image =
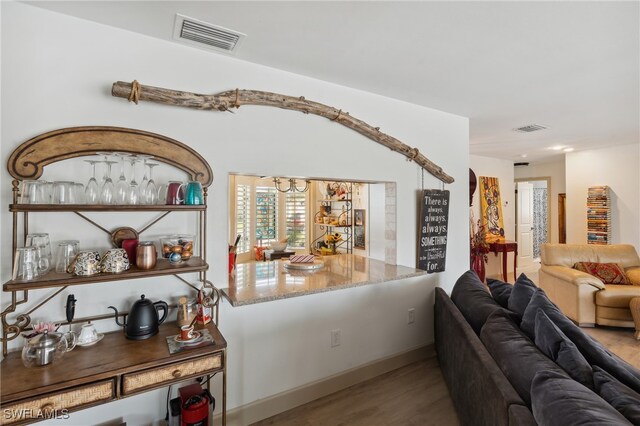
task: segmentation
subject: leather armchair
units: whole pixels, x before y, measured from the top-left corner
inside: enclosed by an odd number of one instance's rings
[[[635,327],[629,304],[632,298],[640,296],[640,259],[633,245],[623,244],[611,245],[563,244],[546,244],[541,245],[541,268],[539,274],[539,284],[555,304],[570,318],[581,326],[594,326],[594,324],[623,327]],[[576,262],[618,263],[622,266],[633,285],[619,285],[605,284],[596,277],[572,268]]]

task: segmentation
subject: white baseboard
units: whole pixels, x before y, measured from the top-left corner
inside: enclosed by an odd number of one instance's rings
[[[435,356],[434,344],[429,344],[398,354],[383,358],[311,383],[232,409],[227,412],[227,424],[231,426],[246,426],[333,393],[410,364]],[[214,424],[220,424],[221,415],[217,414],[214,418]]]

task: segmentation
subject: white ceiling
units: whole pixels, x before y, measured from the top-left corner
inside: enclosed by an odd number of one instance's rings
[[[241,59],[434,108],[470,118],[471,153],[517,161],[543,161],[559,159],[563,152],[550,150],[552,146],[572,147],[576,150],[640,142],[640,2],[365,2],[327,2],[150,1],[128,2],[43,1],[26,3],[173,42],[172,38],[173,24],[177,13],[248,34],[236,56]],[[511,129],[533,123],[545,125],[550,129],[528,134],[518,133]]]

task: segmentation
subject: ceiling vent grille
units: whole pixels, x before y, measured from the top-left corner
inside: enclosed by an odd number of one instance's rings
[[[524,126],[514,129],[514,131],[528,133],[546,129],[549,127],[537,124],[531,124],[529,125]]]
[[[183,43],[202,48],[222,52],[235,54],[246,35],[244,34],[182,15],[176,13],[173,38]]]

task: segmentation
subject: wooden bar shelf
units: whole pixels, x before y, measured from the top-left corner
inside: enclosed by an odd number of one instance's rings
[[[150,270],[141,270],[134,266],[127,271],[115,274],[111,273],[104,273],[88,276],[77,276],[64,273],[50,272],[40,278],[33,280],[13,280],[6,282],[3,286],[3,291],[11,291],[30,290],[66,286],[136,279],[152,277],[204,271],[208,269],[208,264],[201,258],[197,257],[193,257],[187,261],[180,264],[171,264],[167,259],[158,259],[156,267]]]
[[[116,212],[121,211],[125,212],[158,211],[206,211],[206,205],[103,205],[71,204],[62,205],[54,204],[11,204],[9,207],[10,212],[72,212],[81,211],[90,212],[94,211],[99,212]]]
[[[0,365],[0,373],[2,377],[2,385],[0,398],[3,408],[16,407],[16,413],[20,412],[19,408],[38,400],[47,400],[57,404],[57,399],[61,399],[67,391],[79,389],[82,393],[84,388],[111,382],[115,384],[113,395],[90,405],[96,405],[152,389],[162,387],[194,377],[206,376],[225,371],[227,342],[213,323],[195,328],[206,328],[214,340],[214,344],[182,351],[175,354],[169,353],[166,337],[179,334],[179,329],[175,323],[165,323],[159,327],[159,333],[147,339],[139,341],[128,340],[122,331],[106,333],[103,339],[94,346],[86,347],[77,347],[52,364],[46,366],[27,368],[22,363],[20,351],[9,352]],[[125,386],[129,377],[134,377],[142,373],[149,378],[140,388],[130,389]],[[62,398],[59,409],[65,408],[74,411],[88,406],[70,406]],[[25,419],[16,419],[18,424],[23,423]],[[21,414],[27,416],[27,410]]]
[[[133,266],[120,274],[104,273],[86,276],[49,272],[32,280],[11,280],[4,283],[1,290],[10,294],[0,313],[2,332],[0,340],[4,357],[0,365],[0,406],[14,418],[0,417],[0,426],[7,424],[15,425],[44,420],[32,417],[39,412],[75,411],[198,377],[209,377],[222,372],[221,423],[226,426],[226,342],[216,326],[219,322],[219,291],[207,278],[208,265],[206,261],[207,191],[213,180],[212,170],[204,158],[185,144],[161,135],[135,129],[100,126],[88,126],[54,130],[34,137],[17,147],[10,156],[7,168],[12,178],[12,202],[9,206],[13,224],[11,249],[13,254],[29,233],[29,224],[38,213],[57,212],[74,213],[111,235],[113,244],[117,246],[115,235],[80,212],[106,212],[129,213],[159,212],[158,218],[136,233],[141,233],[172,212],[188,212],[194,216],[198,246],[193,248],[199,255],[175,265],[160,257],[153,269],[143,270]],[[65,287],[134,280],[174,275],[191,287],[205,300],[211,300],[211,323],[196,328],[207,328],[215,344],[195,347],[170,355],[166,337],[179,334],[180,330],[175,323],[161,325],[158,334],[142,341],[127,340],[123,331],[107,333],[95,346],[75,348],[51,365],[27,368],[22,363],[20,350],[8,352],[8,343],[19,337],[31,324],[31,314],[57,296]],[[202,205],[164,205],[22,204],[25,180],[37,180],[42,176],[45,166],[64,160],[118,152],[146,155],[186,172],[188,180],[200,182],[202,186]],[[25,313],[18,311],[19,307],[29,301],[29,291],[54,287],[60,289]],[[200,288],[195,287],[178,275],[195,272]],[[101,315],[81,319],[85,321],[110,319]],[[203,384],[210,388],[208,379]]]

